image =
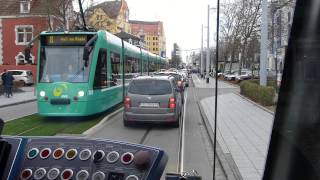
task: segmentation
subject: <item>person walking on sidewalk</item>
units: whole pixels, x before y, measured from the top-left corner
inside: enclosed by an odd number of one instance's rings
[[[8,98],[11,96],[13,96],[12,91],[13,82],[14,78],[10,72],[6,72],[5,76],[4,77],[4,82],[5,92]]]
[[[2,89],[0,89],[0,96],[2,93],[5,94],[5,87],[4,86],[5,76],[7,72],[7,71],[5,68],[1,76],[1,82],[2,80],[1,86],[2,84]]]

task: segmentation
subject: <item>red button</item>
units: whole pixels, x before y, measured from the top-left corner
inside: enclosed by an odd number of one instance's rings
[[[43,159],[48,158],[50,156],[51,152],[52,151],[48,148],[46,148],[42,150],[40,154],[40,157]]]
[[[121,160],[122,158],[122,163],[125,164],[130,164],[132,162],[133,158],[133,154],[128,152],[124,154],[123,153]]]
[[[32,175],[32,170],[30,169],[25,169],[21,172],[20,179],[25,180],[29,179]]]
[[[73,177],[73,171],[71,169],[67,169],[63,171],[61,175],[61,179],[66,180],[71,179],[72,175]]]

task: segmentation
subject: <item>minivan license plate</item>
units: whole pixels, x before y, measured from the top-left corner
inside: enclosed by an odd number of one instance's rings
[[[159,103],[142,103],[141,102],[140,107],[153,108],[158,108],[159,107]]]

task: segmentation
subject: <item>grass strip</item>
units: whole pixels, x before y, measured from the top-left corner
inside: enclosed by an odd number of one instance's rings
[[[6,135],[32,136],[53,136],[57,134],[80,134],[92,127],[96,124],[100,122],[103,118],[112,112],[120,108],[122,106],[117,104],[117,106],[105,112],[96,115],[84,117],[74,118],[76,117],[69,117],[49,118],[43,117],[36,114],[16,119],[5,123],[4,129],[3,130],[3,134]]]

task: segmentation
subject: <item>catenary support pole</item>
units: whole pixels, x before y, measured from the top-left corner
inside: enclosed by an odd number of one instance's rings
[[[267,55],[268,31],[268,17],[267,19],[268,13],[267,0],[263,0],[262,3],[262,17],[261,22],[262,26],[261,33],[261,43],[260,48],[261,46],[260,53],[260,85],[262,86],[266,86],[267,84]]]

